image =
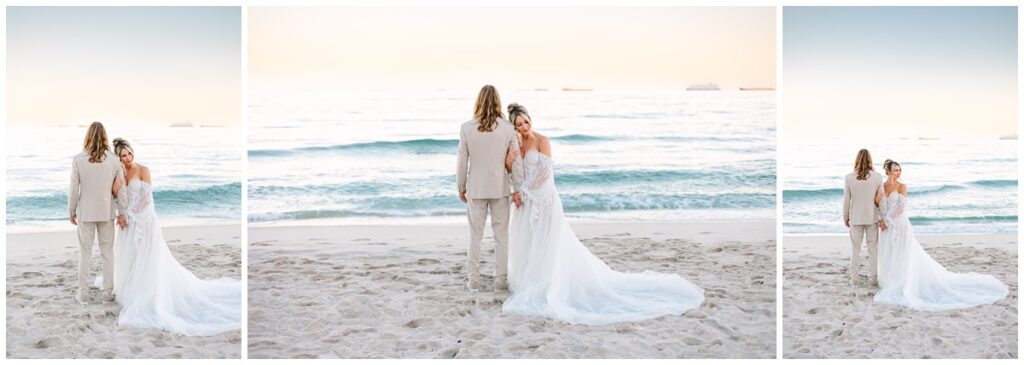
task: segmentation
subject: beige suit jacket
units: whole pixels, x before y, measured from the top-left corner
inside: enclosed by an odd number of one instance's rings
[[[77,221],[82,222],[94,222],[111,221],[116,217],[118,211],[124,211],[126,206],[127,193],[119,193],[118,199],[112,198],[112,187],[117,178],[124,175],[122,164],[114,153],[108,151],[103,161],[98,163],[89,163],[89,154],[84,151],[73,157],[69,191],[68,206],[70,215],[78,214]]]
[[[871,171],[866,180],[858,180],[856,172],[852,172],[845,177],[843,205],[844,220],[849,220],[851,225],[860,225],[877,224],[883,215],[886,209],[886,203],[884,198],[880,201],[879,206],[875,206],[874,200],[876,192],[881,191],[884,193],[884,180],[879,172]]]
[[[514,128],[511,123],[499,117],[496,128],[489,132],[482,132],[477,129],[478,122],[474,119],[462,124],[460,134],[460,140],[458,149],[457,182],[459,192],[466,192],[469,199],[496,199],[510,196],[510,189],[518,192],[524,176],[521,158],[517,158],[513,164],[512,173],[507,173],[504,163],[508,149],[513,146],[518,152],[518,142]],[[511,174],[511,188],[509,180]]]

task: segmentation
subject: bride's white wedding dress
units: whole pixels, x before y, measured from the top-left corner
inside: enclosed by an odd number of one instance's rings
[[[874,298],[874,302],[904,306],[925,311],[940,311],[993,303],[1007,296],[1008,287],[993,276],[974,273],[953,273],[948,271],[925,252],[914,236],[912,227],[908,218],[907,197],[894,191],[886,196],[888,207],[884,218],[888,229],[881,231],[879,239],[879,289]]]
[[[241,314],[241,286],[239,281],[228,278],[212,281],[200,280],[173,257],[164,239],[155,213],[151,185],[140,179],[131,179],[125,188],[128,193],[128,226],[120,235],[115,254],[114,289],[117,301],[122,308],[118,318],[118,324],[135,327],[160,329],[188,336],[207,336],[240,328]]]
[[[618,322],[643,320],[668,315],[680,315],[701,305],[704,300],[703,290],[677,274],[666,274],[649,271],[638,273],[623,273],[614,271],[587,249],[577,238],[564,216],[562,204],[554,184],[553,161],[538,151],[529,151],[524,158],[525,178],[522,184],[523,206],[515,210],[511,230],[508,280],[512,295],[503,304],[503,311],[524,315],[550,317],[574,324],[600,325]]]

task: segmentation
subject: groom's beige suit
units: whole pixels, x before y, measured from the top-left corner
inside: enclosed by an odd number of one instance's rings
[[[874,202],[875,194],[880,191],[884,192],[884,181],[880,174],[871,170],[866,180],[859,180],[855,171],[845,177],[843,208],[844,220],[849,220],[852,249],[850,272],[851,281],[856,281],[858,277],[859,258],[862,243],[866,237],[869,254],[870,279],[876,282],[878,273],[878,265],[877,252],[879,232],[879,222],[882,218],[886,209],[886,202],[884,196],[877,207]]]
[[[87,289],[93,243],[98,239],[102,263],[104,289],[113,289],[113,269],[114,221],[118,211],[125,211],[127,194],[119,193],[116,199],[112,196],[112,187],[117,179],[124,176],[123,168],[118,158],[114,153],[107,151],[102,162],[94,163],[90,162],[88,152],[83,151],[73,158],[69,190],[68,207],[70,216],[77,215],[77,229],[80,246],[80,255],[78,285],[80,289]]]
[[[511,123],[499,117],[497,123],[493,131],[483,132],[478,130],[479,123],[476,119],[468,121],[461,126],[456,179],[459,192],[465,192],[467,197],[467,209],[470,232],[467,270],[469,283],[477,283],[479,276],[480,246],[489,210],[495,242],[496,266],[496,280],[507,278],[509,226],[510,210],[510,190],[519,191],[523,178],[523,170],[521,159],[517,158],[513,165],[511,174],[507,173],[504,162],[509,148],[513,148],[518,152],[518,142],[515,130]]]

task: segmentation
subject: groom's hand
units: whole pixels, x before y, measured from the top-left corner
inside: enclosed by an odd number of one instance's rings
[[[70,218],[70,220],[71,224],[76,225],[77,225],[77,214],[72,214]]]
[[[127,224],[126,219],[124,215],[120,215],[119,217],[118,215],[117,222],[118,226],[123,230],[126,228]]]
[[[466,192],[465,193],[464,191],[459,193],[460,200],[464,203],[465,203],[469,202],[467,201]]]
[[[879,221],[879,226],[882,231],[886,230],[887,226],[884,220],[880,220],[882,221]]]
[[[521,195],[519,192],[515,192],[512,196],[513,203],[515,204],[518,209],[522,204]]]

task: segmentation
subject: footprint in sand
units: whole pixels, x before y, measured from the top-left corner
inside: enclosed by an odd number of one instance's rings
[[[455,358],[461,350],[456,348],[454,349],[448,349],[442,352],[440,356],[440,358]]]

